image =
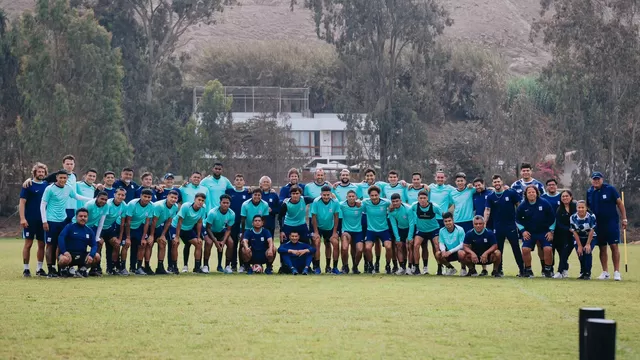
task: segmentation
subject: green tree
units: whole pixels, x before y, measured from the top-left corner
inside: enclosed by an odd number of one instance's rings
[[[219,157],[230,150],[229,138],[223,136],[224,132],[231,128],[231,121],[230,112],[233,98],[225,96],[224,87],[218,80],[212,80],[207,83],[205,87],[204,92],[198,105],[199,121],[199,136],[203,139],[202,143],[203,149],[207,155]]]
[[[111,48],[109,33],[98,24],[91,11],[86,12],[81,15],[64,0],[38,0],[34,16],[25,12],[19,24],[20,40],[14,49],[21,60],[21,72],[18,78],[18,86],[25,99],[26,110],[21,123],[25,151],[33,158],[50,164],[57,163],[63,154],[72,153],[76,155],[80,164],[94,166],[102,169],[113,168],[129,161],[132,155],[132,150],[126,138],[122,133],[123,123],[121,104],[121,83],[123,75],[119,50]]]

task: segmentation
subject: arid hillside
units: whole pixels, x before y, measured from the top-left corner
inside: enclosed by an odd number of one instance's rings
[[[503,56],[509,67],[510,71],[516,74],[525,74],[537,71],[549,60],[549,55],[539,42],[534,44],[530,43],[528,38],[532,22],[539,16],[539,0],[443,0],[456,24],[446,30],[445,35],[455,41],[463,41],[490,47],[495,49]],[[204,25],[193,28],[188,34],[188,42],[184,48],[196,56],[208,45],[219,41],[274,40],[297,40],[307,43],[320,42],[316,37],[310,12],[300,8],[290,11],[289,0],[240,0],[242,5],[229,8],[219,16],[218,24],[211,26]],[[14,15],[34,6],[35,0],[0,0],[0,6]]]

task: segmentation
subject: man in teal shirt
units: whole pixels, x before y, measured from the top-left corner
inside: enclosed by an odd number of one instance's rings
[[[429,198],[431,202],[439,205],[441,211],[440,215],[436,215],[436,220],[438,220],[439,228],[441,228],[444,226],[441,214],[448,211],[453,212],[453,200],[451,195],[455,188],[450,185],[446,184],[445,185],[446,177],[443,171],[437,171],[435,178],[436,183],[434,185],[433,183],[429,185]]]
[[[439,264],[446,266],[447,270],[446,275],[450,276],[455,275],[457,271],[450,263],[454,261],[464,261],[465,253],[463,246],[466,231],[462,227],[454,224],[454,216],[449,212],[443,213],[443,221],[445,226],[439,230],[439,250],[435,252],[435,257]]]
[[[202,224],[207,214],[205,202],[206,202],[206,195],[202,193],[195,194],[194,203],[188,202],[184,203],[177,214],[172,221],[171,229],[170,229],[172,241],[182,241],[185,245],[188,243],[195,246],[194,257],[195,255],[195,266],[193,271],[196,273],[203,273],[201,268],[202,248]],[[172,259],[172,266],[177,269],[177,253]]]
[[[325,174],[323,169],[319,168],[315,170],[314,182],[306,184],[303,191],[303,196],[308,197],[316,198],[321,196],[322,188],[325,186],[330,186],[332,185],[325,180]]]
[[[410,206],[416,217],[416,226],[417,230],[414,239],[414,268],[412,272],[415,275],[420,275],[419,263],[420,261],[420,251],[422,248],[423,254],[422,258],[424,263],[423,275],[428,274],[428,241],[431,239],[434,255],[438,248],[438,239],[440,227],[436,218],[438,215],[442,217],[441,207],[437,204],[429,201],[429,192],[424,190],[419,193],[418,200],[419,201]],[[441,274],[441,269],[439,266],[438,270]],[[423,248],[423,242],[425,245]]]
[[[313,237],[314,247],[319,250],[320,246],[321,238],[324,239],[326,263],[325,273],[332,273],[338,275],[341,273],[337,266],[339,253],[338,232],[338,222],[340,210],[340,206],[337,200],[332,199],[332,188],[328,185],[324,185],[321,190],[321,196],[315,199],[310,208],[310,213],[312,217]],[[333,268],[330,266],[332,254],[333,256]],[[310,186],[306,185],[305,191]]]
[[[392,202],[380,197],[381,189],[376,185],[369,187],[367,191],[369,198],[362,201],[362,205],[367,216],[367,227],[365,245],[365,271],[367,273],[372,274],[377,272],[373,264],[372,251],[374,241],[382,241],[385,247],[386,265],[385,269],[387,274],[391,274],[392,246],[391,237],[389,232],[388,221],[388,209]]]
[[[259,187],[252,190],[252,198],[244,202],[241,208],[241,226],[244,231],[252,229],[252,220],[256,215],[263,216],[263,224],[265,220],[264,218],[270,214],[271,210],[267,202],[262,200],[262,191]]]
[[[360,187],[350,181],[350,172],[347,168],[340,171],[340,182],[334,186],[334,193],[337,200],[341,203],[347,200],[347,196],[350,191],[355,191],[357,198],[361,197],[360,191]]]
[[[181,187],[180,188],[181,195],[183,203],[189,202],[190,203],[195,203],[195,196],[200,193],[205,195],[205,198],[210,198],[209,189],[201,184],[202,175],[199,171],[194,171],[190,177],[189,182]],[[184,265],[182,271],[184,273],[188,272],[188,264],[190,252],[191,243],[186,241],[183,251],[183,257]],[[209,210],[205,203],[205,211]]]
[[[76,183],[76,190],[78,194],[86,197],[93,198],[96,190],[95,186],[95,182],[97,177],[97,170],[93,169],[88,169],[84,175],[83,181]],[[86,202],[82,201],[77,201],[77,208],[85,207]]]
[[[407,203],[408,199],[407,198],[407,191],[406,184],[403,186],[399,181],[399,175],[397,171],[391,170],[388,175],[388,179],[389,183],[383,188],[382,187],[383,193],[383,198],[390,199],[393,194],[399,194],[400,198],[403,203]]]
[[[205,223],[207,231],[204,259],[205,260],[203,272],[209,272],[209,265],[208,263],[213,245],[216,245],[218,261],[217,271],[229,274],[233,272],[231,266],[232,256],[233,258],[234,243],[231,237],[231,230],[236,218],[234,211],[230,209],[231,199],[231,195],[222,194],[219,201],[220,206],[209,211]],[[222,267],[222,258],[224,246],[227,246],[225,268]]]
[[[111,245],[106,251],[111,253],[107,258],[107,267],[110,275],[119,275],[122,271],[126,272],[126,269],[121,269],[119,260],[121,248],[121,243],[124,236],[124,226],[126,222],[121,219],[126,216],[126,205],[125,200],[127,191],[123,188],[118,188],[114,193],[114,198],[107,201],[107,215],[105,219],[101,236],[107,243]]]
[[[406,272],[406,258],[410,258],[410,268],[412,268],[413,262],[412,257],[413,235],[415,232],[415,215],[411,210],[410,206],[402,202],[401,195],[395,192],[391,197],[391,207],[388,215],[394,236],[396,249],[397,260],[401,267],[395,271],[395,275],[404,275]],[[411,251],[407,254],[408,249]]]
[[[145,260],[148,267],[151,256],[151,252],[154,242],[158,242],[158,264],[155,273],[157,275],[164,275],[177,272],[177,269],[169,269],[169,271],[164,269],[164,261],[167,244],[167,235],[171,226],[172,219],[176,216],[179,210],[178,199],[179,198],[178,191],[174,189],[167,189],[168,192],[165,199],[157,201],[153,204],[153,210],[150,235],[148,241],[151,246],[147,250],[145,254]],[[170,252],[175,252],[177,257],[177,245],[172,243]]]
[[[422,190],[429,190],[429,187],[425,184],[422,183],[422,174],[419,172],[413,172],[412,177],[411,184],[407,188],[407,203],[410,205],[418,201],[418,193]]]
[[[101,236],[108,210],[107,204],[108,196],[107,192],[101,191],[95,199],[90,200],[83,206],[79,206],[79,208],[84,207],[88,212],[88,216],[86,224],[96,235],[96,241],[98,248],[98,254],[101,254],[102,247],[104,242]],[[92,267],[89,272],[88,276],[101,276],[103,272],[101,266],[101,256],[96,266]],[[76,223],[76,219],[75,215],[71,222]]]
[[[360,274],[358,267],[362,257],[364,236],[362,226],[362,215],[364,209],[358,201],[358,197],[355,190],[350,190],[347,194],[347,199],[340,203],[340,211],[342,218],[341,228],[342,234],[341,254],[343,265],[342,272],[348,274],[349,272],[348,260],[349,256],[350,247],[352,251],[353,271],[354,274]]]
[[[145,253],[148,246],[148,236],[150,228],[150,220],[153,216],[153,206],[151,202],[153,194],[152,190],[148,189],[142,190],[140,198],[131,200],[127,205],[126,216],[126,223],[125,227],[126,235],[125,245],[123,249],[125,255],[121,260],[126,263],[126,252],[133,242],[138,243],[137,252],[136,264],[130,264],[130,271],[132,271],[137,275],[154,275],[149,267],[143,269],[142,265]],[[123,263],[122,267],[125,267]]]
[[[230,181],[226,177],[222,175],[223,165],[218,162],[213,165],[212,174],[206,177],[202,180],[201,185],[208,189],[207,206],[209,210],[220,205],[220,199],[221,195],[225,194],[226,190],[234,188]]]

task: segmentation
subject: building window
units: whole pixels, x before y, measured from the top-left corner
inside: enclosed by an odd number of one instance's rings
[[[344,131],[331,131],[331,154],[334,156],[342,156],[346,155],[346,139]]]
[[[304,155],[309,156],[320,156],[320,131],[292,131],[292,136],[298,148]]]

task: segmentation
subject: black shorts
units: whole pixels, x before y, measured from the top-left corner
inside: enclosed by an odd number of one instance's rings
[[[212,234],[208,234],[211,236],[217,241],[219,242],[223,240],[225,235],[226,231],[222,231],[224,232],[213,232]]]
[[[458,253],[457,251],[452,253],[445,259],[449,262],[459,261]]]
[[[27,220],[29,224],[27,228],[23,229],[23,238],[25,239],[32,240],[36,239],[36,240],[44,242],[45,240],[45,234],[42,223],[41,221],[35,221]]]
[[[72,252],[74,253],[70,253],[71,257],[71,262],[68,266],[85,266],[86,264],[86,258],[88,254],[87,252]]]
[[[318,228],[320,237],[324,240],[325,243],[330,243],[330,240],[333,234],[333,230],[327,230],[319,229]]]

